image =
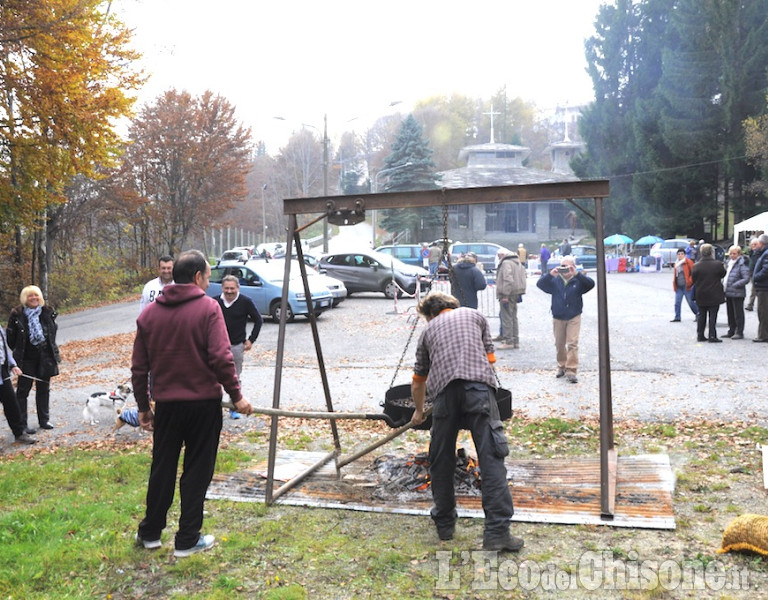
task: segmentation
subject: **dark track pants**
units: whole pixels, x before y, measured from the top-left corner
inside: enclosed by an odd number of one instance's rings
[[[153,439],[153,455],[146,499],[146,514],[139,526],[139,535],[144,540],[159,540],[166,525],[167,513],[173,501],[178,464],[182,446],[184,446],[183,470],[180,480],[181,512],[174,546],[178,549],[188,549],[197,543],[202,527],[205,495],[213,475],[222,425],[221,401],[216,400],[163,402],[156,403]]]

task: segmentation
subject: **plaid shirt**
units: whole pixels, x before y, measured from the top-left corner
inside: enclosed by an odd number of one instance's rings
[[[494,351],[489,324],[485,317],[475,309],[462,307],[457,309],[444,311],[430,321],[421,335],[417,346],[414,378],[426,378],[426,397],[433,400],[441,390],[453,380],[460,379],[485,383],[495,389],[497,382],[490,363],[495,362]]]

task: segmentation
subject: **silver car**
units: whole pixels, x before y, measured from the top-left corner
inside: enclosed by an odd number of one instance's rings
[[[404,291],[409,294],[415,294],[418,284],[423,292],[431,288],[428,271],[420,267],[408,265],[386,254],[370,251],[359,251],[324,255],[320,260],[318,267],[319,271],[344,282],[349,295],[359,292],[383,292],[387,298],[401,297]]]
[[[668,239],[653,246],[650,252],[651,256],[655,257],[658,263],[660,260],[662,266],[671,266],[676,262],[678,248],[686,249],[692,240],[688,239]]]

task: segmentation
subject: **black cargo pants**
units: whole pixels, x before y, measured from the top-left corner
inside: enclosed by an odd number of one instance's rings
[[[454,483],[454,474],[456,467],[456,443],[459,429],[467,429],[471,432],[477,453],[481,476],[482,504],[485,516],[484,539],[502,537],[509,531],[509,524],[514,512],[512,499],[507,482],[507,474],[504,458],[510,453],[496,402],[494,390],[484,383],[461,380],[453,380],[439,393],[433,403],[431,438],[429,454],[431,484],[434,506],[431,511],[432,518],[438,528],[446,528],[454,524],[457,518]]]

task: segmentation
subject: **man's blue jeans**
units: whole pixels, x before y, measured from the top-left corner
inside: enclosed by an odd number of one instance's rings
[[[686,298],[687,303],[694,315],[698,315],[699,310],[693,296],[693,289],[686,291],[680,287],[678,287],[675,293],[675,320],[681,320],[681,306],[683,297]]]

